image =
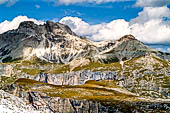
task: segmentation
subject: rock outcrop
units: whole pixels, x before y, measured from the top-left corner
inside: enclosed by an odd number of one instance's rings
[[[151,103],[139,102],[132,103],[126,102],[121,102],[117,101],[110,103],[95,102],[93,101],[83,100],[65,99],[57,97],[58,98],[53,98],[34,92],[28,94],[31,96],[29,97],[33,99],[32,102],[33,106],[37,109],[45,112],[46,111],[54,113],[93,113],[115,113],[140,112],[168,112],[170,109],[170,104],[166,103],[156,103],[149,102]]]
[[[22,113],[20,112],[25,113],[40,113],[40,111],[36,110],[33,106],[26,104],[26,101],[20,98],[14,96],[5,92],[2,90],[0,90],[0,112],[3,113]]]

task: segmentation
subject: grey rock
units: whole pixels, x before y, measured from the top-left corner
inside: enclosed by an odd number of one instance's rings
[[[27,96],[30,103],[36,109],[40,111],[51,113],[92,113],[125,113],[130,112],[128,113],[139,112],[145,112],[143,113],[152,112],[158,112],[156,111],[163,112],[168,112],[170,109],[170,104],[168,103],[144,102],[122,102],[118,101],[108,102],[101,102],[85,100],[78,100],[66,98],[52,97],[50,97],[43,93],[35,92],[28,92]]]

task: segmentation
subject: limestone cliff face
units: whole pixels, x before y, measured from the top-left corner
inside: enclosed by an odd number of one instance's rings
[[[106,72],[93,72],[89,70],[84,70],[86,71],[81,71],[68,73],[62,74],[52,74],[42,73],[38,75],[34,78],[32,79],[46,83],[48,83],[58,85],[82,85],[86,82],[90,80],[98,80],[96,81],[103,80],[116,80],[116,73],[114,72],[104,71]]]
[[[0,112],[3,113],[22,113],[20,112],[25,113],[40,113],[40,111],[36,110],[33,106],[26,104],[26,101],[20,98],[14,96],[8,93],[3,91],[4,90],[0,90]]]
[[[168,102],[150,101],[152,100],[146,101],[146,100],[142,102],[142,101],[131,102],[125,101],[118,101],[120,100],[108,102],[102,101],[92,101],[84,99],[80,100],[81,99],[78,100],[70,98],[51,97],[44,93],[36,92],[28,92],[26,93],[21,91],[20,94],[22,94],[20,97],[29,99],[28,100],[28,103],[35,109],[38,111],[46,113],[46,112],[49,113],[117,113],[136,112],[168,112],[170,109],[170,105]],[[36,111],[32,112],[33,113]]]
[[[170,104],[166,103],[160,103],[140,102],[136,102],[132,103],[128,102],[122,102],[116,101],[108,103],[94,101],[82,100],[78,100],[66,98],[66,99],[61,98],[57,97],[58,98],[53,98],[46,96],[45,96],[42,94],[34,93],[30,93],[30,98],[33,98],[32,103],[34,107],[41,111],[47,112],[58,113],[115,113],[140,112],[169,112],[170,108]]]

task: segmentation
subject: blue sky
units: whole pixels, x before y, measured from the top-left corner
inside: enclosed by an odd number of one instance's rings
[[[95,24],[103,22],[108,22],[115,19],[120,19],[120,18],[124,19],[128,21],[132,18],[134,18],[138,15],[137,14],[143,9],[139,7],[133,7],[133,6],[135,3],[135,1],[120,2],[112,2],[99,4],[93,3],[82,3],[66,5],[64,4],[55,4],[52,2],[48,2],[41,0],[20,0],[13,5],[9,7],[6,3],[0,5],[0,14],[1,14],[0,18],[0,22],[4,21],[5,20],[11,20],[15,17],[19,15],[26,15],[26,16],[40,20],[50,20],[54,19],[58,20],[66,16],[74,16],[82,18],[82,19],[91,24]]]
[[[108,40],[116,40],[123,36],[127,34],[131,34],[135,36],[139,40],[147,44],[151,45],[151,47],[155,48],[162,51],[170,52],[170,0],[0,0],[0,34],[8,30],[16,29],[21,21],[30,20],[31,17],[35,23],[45,22],[46,20],[57,21],[61,22],[61,23],[69,25],[73,31],[82,36],[86,36],[95,41]]]

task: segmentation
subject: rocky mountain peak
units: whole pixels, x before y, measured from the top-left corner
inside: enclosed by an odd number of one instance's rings
[[[47,21],[45,25],[46,28],[48,32],[55,32],[55,30],[61,30],[63,32],[68,33],[72,35],[76,35],[69,27],[69,26],[62,24],[58,22],[55,23],[51,21]]]
[[[23,21],[25,22],[21,22],[19,26],[19,29],[24,28],[28,28],[35,29],[39,26],[32,21]]]
[[[137,40],[133,35],[129,34],[130,35],[126,35],[120,38],[118,41],[131,40]]]
[[[76,35],[69,27],[69,26],[62,24],[57,22],[55,23],[51,21],[47,21],[44,25],[38,25],[36,24],[32,21],[23,21],[25,22],[21,22],[18,28],[19,32],[22,33],[26,34],[30,33],[31,35],[35,35],[41,33],[39,34],[52,33],[55,35],[58,35],[67,34],[67,33],[72,35]]]

